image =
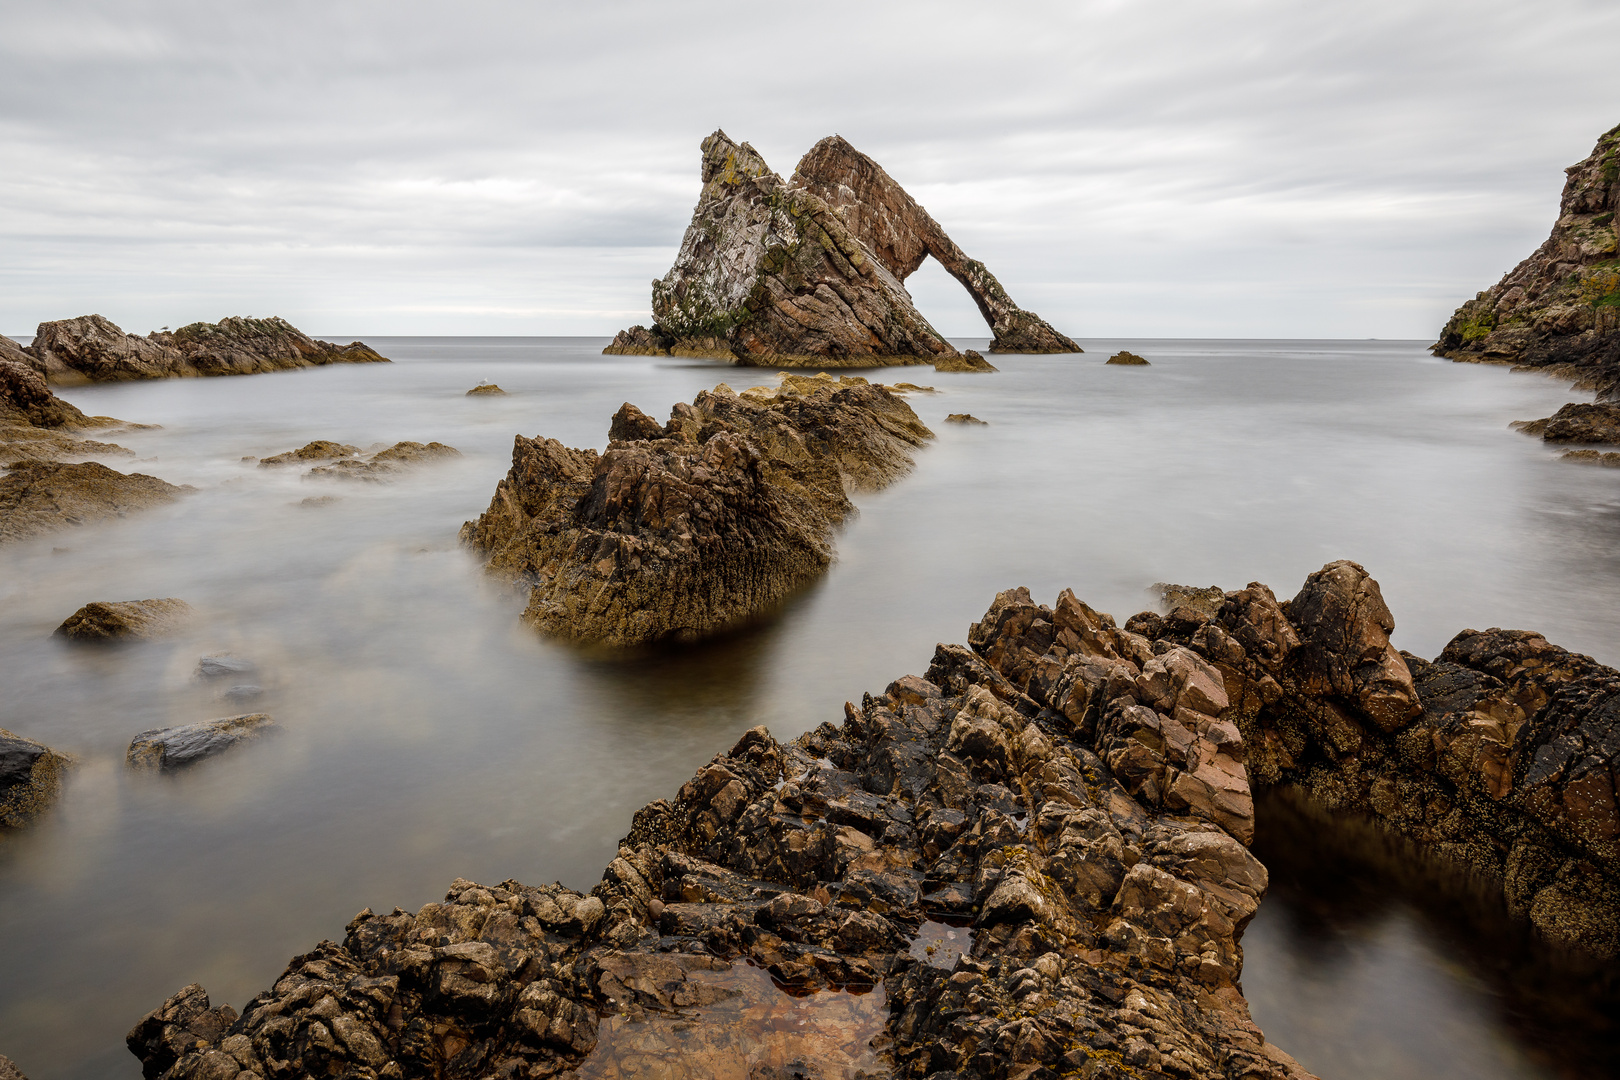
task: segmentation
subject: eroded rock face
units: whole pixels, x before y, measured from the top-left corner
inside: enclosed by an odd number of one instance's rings
[[[1073,340],[1061,334],[1034,313],[1019,308],[984,264],[968,258],[927,212],[880,165],[837,135],[820,140],[799,162],[791,182],[818,196],[838,213],[852,231],[898,280],[903,282],[930,255],[968,290],[993,333],[992,353],[1077,353],[1082,351]]]
[[[273,719],[267,714],[257,713],[221,718],[187,725],[144,731],[134,737],[126,753],[126,765],[132,768],[171,772],[186,768],[242,744],[278,730]]]
[[[677,406],[662,426],[628,403],[614,416],[607,452],[568,449],[552,439],[516,437],[511,468],[484,515],[463,527],[462,540],[488,553],[490,568],[532,583],[525,619],[549,633],[577,641],[627,645],[707,635],[772,607],[826,568],[832,556],[831,531],[853,511],[845,490],[878,489],[910,470],[913,450],[933,435],[901,399],[863,379],[788,377],[780,389],[758,387],[737,395],[724,385]]]
[[[4,729],[0,727],[0,828],[15,828],[25,825],[54,802],[60,792],[62,774],[74,763],[71,757]]]
[[[673,268],[652,289],[653,327],[623,330],[603,352],[611,354],[679,355],[728,359],[747,365],[838,367],[944,362],[953,370],[995,370],[986,366],[963,365],[957,352],[916,310],[902,283],[930,253],[967,287],[996,336],[992,350],[1011,352],[1080,351],[1036,316],[1017,307],[984,264],[968,259],[919,205],[875,163],[839,137],[823,140],[801,162],[792,180],[782,181],[752,148],[717,131],[703,141],[702,193]]]
[[[90,417],[54,394],[43,376],[32,367],[15,343],[6,337],[15,351],[0,350],[0,464],[113,454],[126,455],[131,452],[117,445],[85,439],[78,433],[86,429],[106,427],[120,422],[104,417]]]
[[[185,601],[175,598],[157,598],[145,600],[116,602],[92,602],[82,607],[61,624],[54,633],[79,641],[101,641],[160,637],[180,627],[192,615],[192,608]]]
[[[131,511],[170,503],[188,488],[174,486],[147,474],[122,474],[96,462],[73,464],[30,462],[11,466],[0,480],[0,542],[23,539],[62,528],[124,516]]]
[[[1617,214],[1620,210],[1620,126],[1602,134],[1590,156],[1568,169],[1558,218],[1547,241],[1496,284],[1461,306],[1448,322],[1433,350],[1438,355],[1460,360],[1507,362],[1560,372],[1603,397],[1620,397],[1620,263],[1617,259]]]
[[[144,338],[126,333],[101,315],[88,315],[77,318],[39,324],[34,341],[25,350],[34,369],[53,382],[108,381],[210,375],[241,375],[344,362],[388,362],[359,341],[343,346],[312,339],[280,318],[223,318],[218,324],[194,323],[171,332],[161,330]]]
[[[582,1076],[826,1077],[859,1067],[874,1076],[996,1078],[1039,1075],[1305,1078],[1307,1074],[1253,1025],[1237,984],[1242,962],[1237,939],[1268,885],[1265,868],[1220,824],[1132,797],[1095,750],[1095,728],[1076,698],[1145,694],[1159,708],[1220,708],[1220,686],[1187,650],[1152,675],[1110,650],[1125,634],[1065,593],[1055,614],[1014,589],[972,630],[977,649],[940,645],[926,678],[907,676],[788,745],[756,727],[674,794],[644,807],[590,896],[559,887],[454,882],[443,903],[384,915],[362,910],[340,944],[324,941],[236,1015],[190,985],[137,1025],[128,1041],[152,1078],[328,1075],[546,1077],[577,1068]],[[757,968],[797,997],[746,981]],[[943,950],[943,919],[956,924],[957,946]],[[1045,670],[1086,672],[1048,687]],[[1039,698],[1017,688],[1004,671],[1023,677]],[[1080,721],[1046,703],[1071,705]]]

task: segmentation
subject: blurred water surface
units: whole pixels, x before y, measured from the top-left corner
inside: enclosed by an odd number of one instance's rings
[[[599,355],[600,339],[368,338],[394,364],[77,388],[63,394],[86,412],[163,426],[117,437],[138,456],[108,462],[198,489],[171,507],[0,549],[0,725],[81,757],[60,804],[33,827],[0,840],[0,1048],[36,1080],[139,1076],[121,1036],[140,1016],[192,980],[237,1007],[361,908],[417,907],[440,896],[452,877],[593,885],[639,805],[667,794],[755,723],[785,738],[841,716],[841,703],[926,667],[936,641],[959,641],[999,589],[1026,584],[1045,602],[1064,587],[1121,618],[1151,605],[1155,580],[1233,588],[1263,580],[1285,597],[1326,560],[1354,557],[1377,576],[1397,620],[1396,645],[1431,657],[1462,627],[1528,627],[1610,664],[1620,662],[1620,472],[1567,464],[1507,423],[1548,414],[1575,395],[1549,379],[1430,359],[1419,342],[1086,340],[1082,357],[997,357],[1000,375],[948,375],[911,367],[874,376],[937,387],[910,400],[938,435],[908,479],[859,502],[831,574],[758,626],[700,646],[623,659],[586,654],[540,639],[517,621],[523,599],[486,579],[455,533],[488,504],[517,432],[602,448],[610,415],[626,399],[655,415],[724,379],[740,390],[772,376],[701,362]],[[1488,973],[1489,934],[1441,941],[1430,923],[1388,907],[1308,918],[1314,853],[1308,839],[1267,856],[1280,883],[1245,938],[1256,1020],[1273,1040],[1333,1080],[1398,1075],[1389,1062],[1424,1062],[1412,1075],[1533,1077],[1562,1066],[1520,1043],[1583,1020],[1506,1024],[1503,983]],[[122,754],[136,731],[241,712],[192,676],[199,656],[219,651],[253,659],[282,734],[174,777],[126,773]],[[385,485],[313,480],[250,462],[321,437],[359,445],[438,440],[463,452]],[[180,596],[200,611],[187,632],[166,641],[96,650],[53,639],[50,630],[85,601]],[[1357,963],[1319,963],[1323,943],[1341,942],[1350,920]],[[1372,1007],[1408,1017],[1420,1002],[1428,1024],[1352,1023]],[[1121,346],[1150,358],[1147,369],[1102,365]],[[1482,1040],[1508,1047],[1483,1065],[1458,1049]],[[508,397],[465,397],[480,380],[499,382]],[[951,412],[972,412],[988,427],[943,424]]]

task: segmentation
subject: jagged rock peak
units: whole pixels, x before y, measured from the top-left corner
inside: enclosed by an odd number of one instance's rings
[[[1559,215],[1546,242],[1499,281],[1457,309],[1432,349],[1437,355],[1459,360],[1512,363],[1560,370],[1606,398],[1620,396],[1620,238],[1620,128],[1619,124],[1599,137],[1591,155],[1567,169]]]
[[[995,352],[1066,352],[1080,349],[1033,314],[1019,308],[983,264],[968,258],[921,207],[873,161],[836,136],[817,145],[788,182],[772,171],[757,151],[717,130],[702,142],[702,191],[672,269],[652,286],[653,327],[622,331],[604,353],[699,356],[733,360],[744,365],[827,368],[955,361],[959,354],[917,311],[901,281],[931,254],[967,287],[995,334]]]
[[[1082,352],[1078,345],[1032,313],[1019,308],[984,264],[968,257],[929,214],[878,163],[837,134],[820,140],[800,161],[791,182],[820,197],[838,212],[852,231],[900,281],[906,280],[930,254],[968,290],[994,335],[991,352],[1034,353]]]

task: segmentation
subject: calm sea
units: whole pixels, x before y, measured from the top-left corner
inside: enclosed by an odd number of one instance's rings
[[[121,1038],[143,1014],[192,980],[237,1007],[361,908],[415,907],[440,897],[453,877],[593,885],[639,805],[666,795],[755,723],[785,739],[841,715],[841,703],[926,667],[936,641],[961,641],[998,590],[1024,584],[1048,602],[1064,587],[1121,619],[1151,605],[1154,581],[1235,588],[1258,579],[1288,597],[1323,562],[1352,557],[1377,576],[1397,620],[1396,645],[1432,657],[1462,627],[1530,627],[1565,646],[1620,665],[1620,471],[1571,465],[1507,424],[1549,414],[1575,394],[1545,378],[1431,359],[1420,342],[1095,340],[1080,357],[996,357],[1000,375],[945,375],[914,367],[875,376],[937,387],[910,400],[938,435],[908,479],[859,502],[827,578],[745,635],[632,659],[601,659],[538,638],[517,620],[523,598],[484,578],[456,530],[487,506],[517,432],[600,449],[613,411],[626,400],[655,416],[724,379],[738,390],[772,376],[698,361],[600,356],[601,338],[368,338],[395,364],[80,388],[62,394],[85,411],[163,427],[116,437],[137,456],[108,463],[198,488],[173,507],[0,549],[0,725],[81,757],[59,806],[33,827],[0,840],[0,1048],[36,1080],[139,1076]],[[1262,848],[1276,885],[1246,935],[1245,988],[1266,1035],[1330,1080],[1575,1076],[1620,1044],[1570,998],[1614,1003],[1601,978],[1509,938],[1488,905],[1413,881],[1334,829],[1272,805],[1262,818]],[[242,712],[192,677],[199,655],[227,651],[253,660],[282,735],[175,777],[127,773],[123,753],[136,731]],[[463,453],[388,484],[324,483],[245,462],[319,438],[361,445],[438,439]],[[74,648],[50,631],[86,601],[166,596],[185,598],[201,615],[181,638],[114,649]],[[1148,357],[1147,369],[1102,365],[1121,346]],[[481,379],[500,383],[508,397],[465,397]],[[953,412],[972,412],[989,426],[943,424]]]

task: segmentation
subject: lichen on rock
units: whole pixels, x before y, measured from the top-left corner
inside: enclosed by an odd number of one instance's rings
[[[575,450],[543,437],[515,439],[512,468],[498,486],[488,511],[462,529],[462,541],[487,553],[489,568],[530,584],[526,621],[561,638],[620,646],[703,637],[772,608],[824,570],[833,558],[832,531],[853,512],[847,491],[879,489],[911,469],[912,451],[933,436],[901,399],[862,378],[786,376],[779,388],[758,387],[737,394],[723,385],[676,406],[663,426],[627,402],[613,418],[607,451]]]

